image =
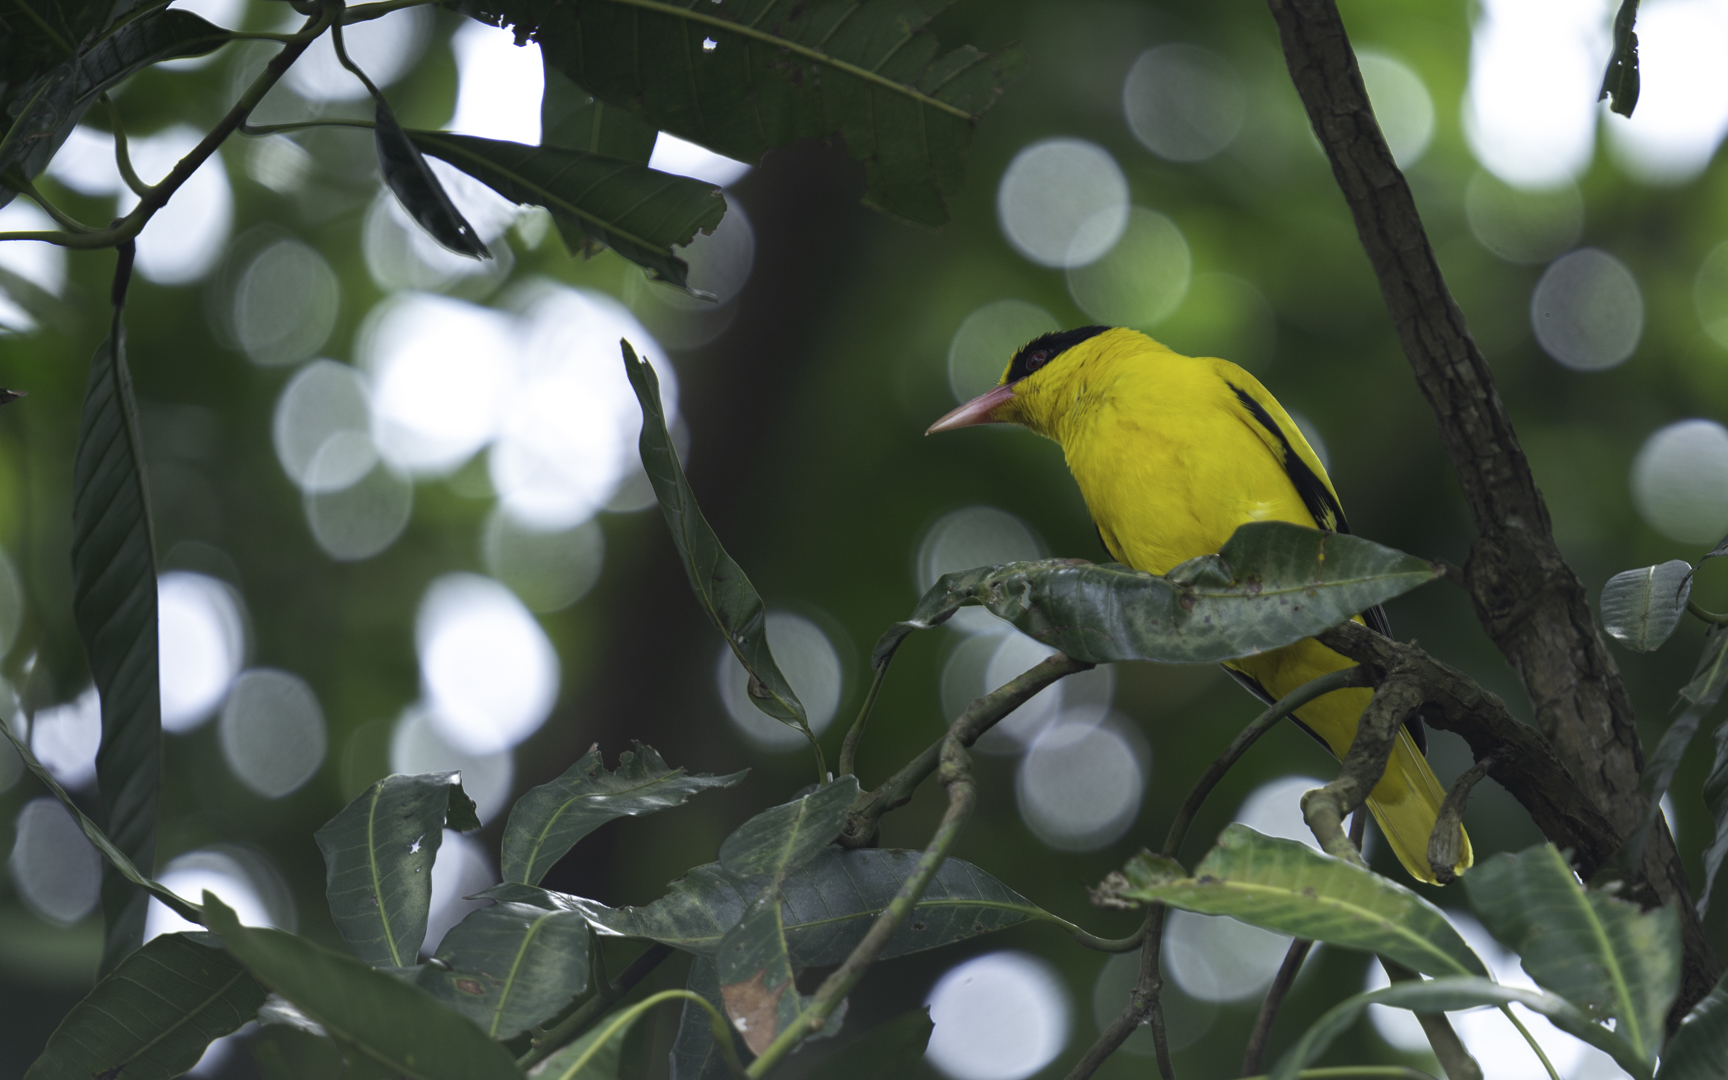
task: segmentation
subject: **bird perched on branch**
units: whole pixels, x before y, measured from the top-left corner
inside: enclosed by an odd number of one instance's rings
[[[930,433],[986,423],[1016,423],[1060,444],[1104,544],[1116,560],[1140,570],[1162,575],[1180,563],[1218,550],[1241,524],[1272,519],[1344,533],[1350,530],[1327,471],[1285,410],[1253,375],[1225,359],[1185,357],[1133,329],[1090,326],[1043,335],[1016,352],[997,387],[952,411],[928,428]],[[1414,721],[1400,732],[1384,774],[1367,803],[1405,869],[1424,882],[1436,882],[1426,851],[1445,792],[1425,760],[1421,722]],[[1351,661],[1310,638],[1225,664],[1236,678],[1268,703]],[[1294,719],[1338,756],[1347,753],[1372,691],[1351,688],[1332,692],[1299,709]],[[1389,635],[1385,614],[1377,607],[1360,618],[1373,629]],[[1468,868],[1473,858],[1465,836],[1456,870]]]

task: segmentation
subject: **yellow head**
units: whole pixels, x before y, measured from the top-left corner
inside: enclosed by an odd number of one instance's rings
[[[1088,401],[1107,391],[1106,369],[1113,358],[1143,354],[1149,349],[1163,351],[1163,347],[1137,331],[1099,326],[1089,326],[1042,335],[1015,352],[996,387],[946,414],[927,429],[927,434],[988,423],[1015,423],[1061,443],[1066,421],[1083,410]]]

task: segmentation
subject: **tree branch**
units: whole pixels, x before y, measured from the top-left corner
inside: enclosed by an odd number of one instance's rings
[[[1590,612],[1583,584],[1558,551],[1547,511],[1488,367],[1442,277],[1407,183],[1391,156],[1368,102],[1353,52],[1334,0],[1269,0],[1291,76],[1348,206],[1417,382],[1437,417],[1441,442],[1455,470],[1478,531],[1464,575],[1479,619],[1522,680],[1547,741],[1578,789],[1619,835],[1629,834],[1643,815],[1645,799],[1640,788],[1643,757],[1630,700]],[[1693,903],[1671,837],[1659,822],[1643,866],[1658,900],[1689,908]],[[1693,1003],[1707,994],[1721,965],[1700,939],[1690,941],[1681,1001]]]

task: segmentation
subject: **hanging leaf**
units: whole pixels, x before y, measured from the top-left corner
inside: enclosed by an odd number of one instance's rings
[[[1692,566],[1682,560],[1617,573],[1604,585],[1600,600],[1603,623],[1607,633],[1627,648],[1639,652],[1650,652],[1660,647],[1677,627],[1690,593]]]
[[[389,776],[376,783],[315,833],[315,838],[327,865],[327,899],[338,930],[355,955],[369,964],[404,967],[414,963],[425,936],[431,896],[431,872],[446,824],[460,832],[479,828],[472,802],[461,788],[458,772]]]
[[[1225,916],[1291,937],[1304,938],[1380,954],[1427,975],[1488,975],[1487,969],[1437,908],[1390,879],[1290,840],[1265,836],[1240,823],[1229,825],[1191,877],[1175,861],[1143,851],[1120,872],[1111,874],[1094,894],[1095,901],[1113,906],[1155,902],[1204,914]]]
[[[888,629],[874,649],[873,666],[881,668],[910,632],[941,624],[964,606],[981,605],[1027,634],[1077,660],[1096,663],[1130,660],[1195,663],[1220,661],[1259,653],[1311,636],[1440,576],[1434,564],[1354,536],[1270,521],[1241,525],[1218,553],[1189,560],[1162,577],[1118,565],[1056,559],[981,568],[945,575],[922,597],[911,618]]]
[[[626,371],[643,413],[640,454],[696,597],[749,675],[749,697],[766,714],[802,732],[815,745],[815,737],[808,727],[805,710],[775,661],[766,638],[766,611],[762,600],[739,565],[727,553],[700,510],[667,431],[656,375],[649,364],[638,359],[628,342],[621,342]]]
[[[1562,854],[1546,843],[1517,854],[1502,853],[1478,865],[1463,879],[1474,912],[1497,939],[1518,954],[1526,972],[1543,988],[1561,996],[1591,1016],[1616,1021],[1616,1031],[1642,1062],[1653,1063],[1661,1046],[1664,1018],[1677,992],[1680,970],[1679,930],[1674,911],[1664,908],[1642,913],[1637,906],[1580,885]]]
[[[1630,119],[1639,98],[1641,81],[1639,68],[1638,39],[1634,29],[1639,0],[1623,0],[1614,21],[1612,39],[1613,47],[1598,100],[1612,98],[1610,110]]]
[[[909,877],[923,853],[919,850],[873,849],[827,849],[782,882],[783,924],[794,967],[824,966],[843,962]],[[705,864],[672,883],[669,894],[643,907],[610,908],[591,900],[522,885],[502,884],[479,894],[485,898],[581,911],[602,934],[659,942],[699,956],[714,956],[725,933],[743,917],[752,884],[728,876],[717,864]],[[883,951],[886,959],[944,946],[1033,920],[1067,925],[972,864],[951,858],[943,863],[913,913]]]
[[[66,1015],[49,1039],[41,1055],[25,1074],[25,1080],[88,1080],[92,1077],[125,1077],[131,1080],[177,1077],[195,1065],[213,1040],[234,1032],[250,1020],[264,999],[265,992],[241,965],[224,952],[218,939],[203,933],[162,934],[129,955]]]
[[[586,835],[607,822],[624,816],[638,816],[676,807],[702,791],[733,786],[747,776],[747,770],[719,777],[706,774],[689,775],[681,768],[671,769],[653,749],[637,742],[635,752],[622,753],[616,773],[606,773],[599,748],[592,749],[557,779],[526,792],[511,809],[501,847],[501,868],[504,881],[538,884],[548,870]]]
[[[767,150],[803,139],[842,135],[852,156],[866,167],[866,203],[903,220],[936,227],[949,220],[949,202],[961,187],[965,154],[978,120],[1024,66],[1017,46],[989,56],[967,45],[942,55],[928,22],[952,0],[727,0],[677,0],[649,5],[609,0],[572,5],[550,0],[463,0],[459,9],[492,25],[514,26],[519,40],[536,39],[547,62],[604,102],[627,107],[650,125],[742,162],[757,163]]]
[[[92,358],[73,471],[73,613],[101,703],[102,735],[95,766],[110,841],[144,875],[154,871],[161,761],[161,738],[157,616],[157,575],[137,408],[125,357],[125,330],[122,313],[132,251],[129,245],[120,252],[110,336]],[[101,889],[105,934],[101,974],[111,972],[142,940],[148,897],[110,863],[104,866]]]
[[[689,245],[698,230],[711,234],[725,212],[726,203],[714,184],[648,169],[646,165],[578,150],[549,145],[538,147],[440,132],[410,131],[408,135],[421,152],[440,158],[488,186],[512,202],[543,206],[551,213],[570,252],[595,253],[602,245],[646,269],[653,276],[686,288],[689,267],[671,251],[674,245]]]
[[[1316,1060],[1335,1039],[1356,1024],[1371,1003],[1418,1012],[1449,1012],[1485,1005],[1519,1004],[1547,1018],[1555,1027],[1604,1051],[1638,1080],[1650,1080],[1650,1066],[1619,1036],[1594,1022],[1565,999],[1555,995],[1502,986],[1484,978],[1451,976],[1430,980],[1407,982],[1349,998],[1324,1013],[1275,1067],[1268,1080],[1296,1080],[1300,1069]]]
[[[100,16],[64,18],[76,5],[35,1],[29,6],[51,22],[59,22],[62,40],[76,44],[76,54],[68,58],[56,43],[41,40],[42,49],[15,51],[22,42],[5,40],[19,33],[28,38],[40,25],[27,17],[6,20],[6,33],[0,36],[0,120],[11,122],[0,140],[0,176],[17,171],[26,181],[38,177],[98,95],[159,60],[205,55],[232,40],[234,35],[185,10],[155,8],[102,35],[111,5],[85,5],[81,14]],[[64,58],[32,78],[37,65],[45,54]],[[0,207],[10,202],[17,192],[0,182]],[[13,0],[14,9],[24,0]]]
[[[220,934],[228,951],[261,982],[285,998],[323,1028],[346,1052],[352,1067],[359,1058],[390,1076],[418,1080],[520,1080],[522,1075],[507,1052],[466,1018],[448,1009],[410,983],[284,931],[245,927],[222,901],[206,891],[203,902],[213,930]]]
[[[1728,976],[1724,976],[1706,997],[1689,1012],[1663,1053],[1656,1080],[1728,1080]]]
[[[388,186],[411,217],[442,246],[454,253],[480,259],[492,258],[491,252],[453,203],[443,186],[380,95],[376,100],[374,135],[381,171]]]
[[[657,131],[624,108],[599,101],[551,65],[543,62],[544,85],[541,108],[541,144],[582,151],[647,165],[658,137]]]
[[[590,932],[586,920],[576,912],[505,903],[472,911],[444,935],[432,962],[422,966],[414,982],[441,1002],[478,1024],[490,1037],[504,1041],[554,1016],[588,986]]]

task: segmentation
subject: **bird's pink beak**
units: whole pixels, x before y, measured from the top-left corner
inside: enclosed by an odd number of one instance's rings
[[[1005,422],[995,418],[993,414],[996,409],[1013,400],[1015,396],[1012,385],[1003,385],[995,388],[969,401],[944,415],[927,429],[926,435],[977,425]]]

